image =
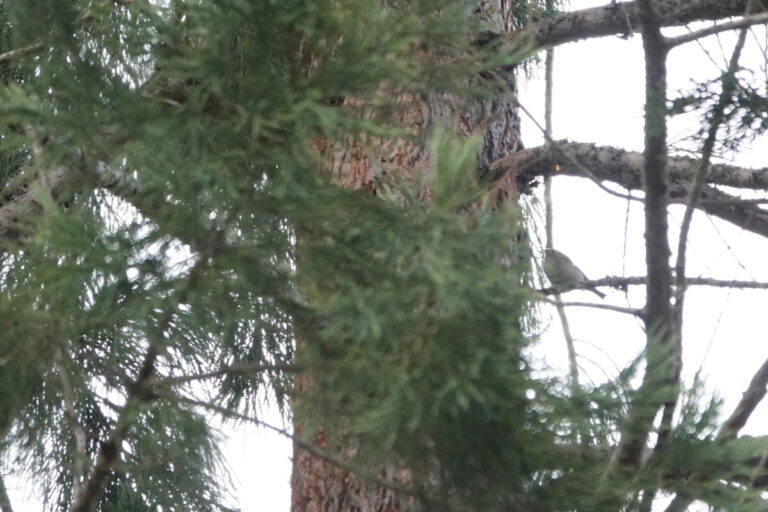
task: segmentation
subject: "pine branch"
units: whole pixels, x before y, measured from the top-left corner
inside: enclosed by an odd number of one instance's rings
[[[132,419],[140,405],[148,400],[150,395],[148,385],[152,376],[154,375],[156,362],[161,352],[162,335],[151,341],[143,360],[137,376],[128,388],[126,402],[119,415],[112,430],[108,436],[101,444],[96,463],[80,494],[76,497],[69,512],[92,512],[104,489],[107,479],[119,461],[124,441]]]
[[[156,327],[152,336],[135,379],[126,386],[126,401],[120,412],[111,431],[101,444],[97,459],[90,476],[86,482],[81,493],[73,502],[70,512],[93,512],[109,476],[119,462],[126,436],[133,420],[142,406],[153,398],[151,383],[156,373],[156,363],[165,349],[166,341],[165,332],[171,324],[175,311],[175,305],[169,305],[168,309]],[[188,274],[185,287],[179,291],[176,303],[183,303],[203,265],[210,255],[206,254],[199,258]]]
[[[543,146],[521,150],[493,163],[485,182],[490,184],[501,181],[511,173],[518,175],[520,180],[531,181],[538,176],[553,174],[586,177],[583,170],[588,169],[595,180],[611,182],[629,190],[639,190],[643,159],[640,153],[613,147],[584,143],[557,141],[556,149],[550,150]],[[46,171],[44,179],[39,178],[6,198],[0,209],[0,241],[7,243],[20,243],[36,216],[42,211],[35,191],[43,182],[54,200],[72,183],[78,171],[72,168],[58,167]],[[761,236],[768,237],[768,212],[759,207],[759,201],[739,198],[711,187],[704,187],[698,209]],[[155,203],[149,198],[139,197],[140,185],[127,176],[108,171],[106,164],[100,163],[92,171],[97,185],[106,189],[127,200],[149,217],[154,217]],[[716,163],[711,167],[707,183],[747,189],[768,190],[768,169],[751,169]],[[670,193],[672,202],[682,202],[687,192],[687,183],[692,177],[696,161],[688,157],[672,157],[669,161],[670,178],[673,182]]]
[[[716,438],[719,442],[725,442],[735,439],[757,406],[766,395],[768,383],[768,358],[755,373],[741,399],[730,416],[721,427]],[[665,512],[683,512],[695,498],[688,492],[679,492],[665,510]],[[750,486],[754,488],[762,488],[768,483],[765,478],[759,479],[753,475],[749,480]],[[703,481],[703,474],[694,474],[688,478],[688,485]],[[762,456],[756,467],[756,472],[766,467],[765,455]]]

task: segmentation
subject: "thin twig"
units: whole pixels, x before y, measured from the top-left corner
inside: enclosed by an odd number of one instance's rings
[[[768,289],[768,283],[742,280],[727,280],[703,277],[685,277],[685,286],[707,286],[724,288],[747,289]],[[640,276],[607,276],[603,278],[590,280],[585,282],[585,286],[589,286],[623,288],[627,286],[647,285],[647,278]],[[547,294],[553,294],[555,290],[549,289],[541,289],[540,292]]]
[[[698,202],[699,205],[733,205],[754,204],[752,205],[768,204],[768,198],[751,199],[747,199],[738,197],[727,197],[729,198],[705,199],[701,198]]]
[[[677,250],[677,257],[675,267],[678,288],[676,295],[676,315],[678,319],[678,331],[681,323],[685,288],[684,284],[686,260],[687,241],[692,221],[694,211],[697,205],[706,181],[712,155],[717,139],[718,130],[724,121],[725,108],[731,103],[731,96],[736,87],[735,74],[738,68],[738,63],[747,37],[747,29],[742,29],[734,49],[727,69],[721,80],[722,90],[712,113],[712,119],[702,149],[701,155],[687,199],[685,211],[681,224]]]
[[[73,469],[72,473],[73,493],[75,500],[79,499],[82,492],[82,487],[86,474],[86,464],[88,460],[87,447],[87,437],[85,429],[79,421],[75,403],[76,400],[74,390],[64,363],[64,356],[61,348],[56,348],[55,365],[60,383],[62,387],[63,400],[65,412],[71,429],[74,441]]]
[[[768,289],[768,283],[762,282],[739,280],[726,280],[702,277],[687,277],[685,280],[685,287],[696,286],[705,286],[722,288],[745,289]],[[645,286],[648,278],[639,276],[607,276],[603,278],[586,281],[584,285],[587,287],[611,287],[622,289],[628,286]],[[552,288],[543,288],[536,291],[544,295],[555,295],[559,291]],[[578,290],[581,288],[577,288],[573,290]]]
[[[569,363],[570,384],[572,395],[575,397],[579,389],[579,381],[577,357],[574,340],[571,332],[570,327],[560,294],[556,294],[554,300],[557,311],[561,324],[565,340]],[[553,87],[554,49],[550,48],[546,51],[545,66],[545,132],[550,141],[553,137]],[[553,226],[554,218],[551,193],[552,189],[551,177],[546,175],[544,185],[546,248],[554,248]],[[554,8],[553,0],[546,0],[545,6],[548,12]]]
[[[543,302],[557,306],[559,305],[563,307],[585,307],[629,314],[636,316],[642,316],[642,310],[640,309],[629,308],[607,304],[586,302],[574,302],[560,301],[560,302],[545,297],[538,300]]]
[[[155,376],[157,362],[165,349],[167,341],[165,333],[175,314],[175,304],[184,302],[204,264],[211,255],[207,254],[200,257],[185,279],[186,286],[180,290],[175,303],[169,304],[165,313],[153,332],[139,370],[135,378],[126,388],[126,402],[119,414],[111,431],[102,442],[95,464],[81,494],[73,502],[70,512],[92,512],[102,493],[107,480],[117,464],[124,447],[124,443],[131,421],[135,420],[138,410],[153,397],[150,383]]]
[[[226,366],[218,370],[203,373],[188,375],[165,377],[156,377],[150,380],[149,385],[155,387],[168,387],[200,380],[221,377],[227,375],[252,376],[259,373],[270,371],[282,371],[298,373],[306,369],[297,365],[287,364],[240,363]]]
[[[119,461],[130,420],[134,418],[138,407],[148,399],[147,384],[154,373],[157,360],[160,354],[163,337],[159,336],[150,343],[142,363],[141,368],[136,378],[128,388],[128,394],[125,405],[118,417],[112,430],[107,437],[101,444],[96,463],[82,491],[73,502],[70,512],[92,512],[102,492],[107,479]]]
[[[30,45],[5,52],[0,55],[0,63],[4,63],[9,62],[17,58],[28,55],[36,53],[43,48],[43,43],[36,43],[31,45]]]

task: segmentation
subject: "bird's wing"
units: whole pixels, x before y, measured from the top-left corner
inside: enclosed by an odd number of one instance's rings
[[[577,272],[580,276],[582,281],[584,282],[589,281],[589,279],[583,272],[580,268],[574,265],[574,267]]]

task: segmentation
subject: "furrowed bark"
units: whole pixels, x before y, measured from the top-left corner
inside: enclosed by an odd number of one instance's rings
[[[352,474],[329,464],[296,445],[294,449],[292,483],[292,512],[345,512],[351,510],[363,510],[395,512],[414,510],[416,499],[396,494],[391,488],[410,484],[412,477],[408,469],[390,466],[377,468],[380,478],[397,485],[385,486],[371,485]],[[433,126],[441,126],[461,135],[483,133],[483,144],[479,154],[480,168],[487,168],[491,162],[518,150],[520,137],[519,119],[515,102],[504,97],[487,100],[468,100],[432,93],[420,98],[403,98],[401,126],[416,136],[414,140],[423,141]],[[365,188],[374,192],[377,181],[382,175],[406,177],[419,173],[428,173],[430,169],[429,148],[423,144],[400,140],[367,138],[365,146],[354,140],[315,140],[315,148],[328,173],[340,185],[351,188]],[[513,13],[508,2],[496,0],[478,1],[478,11],[484,11],[494,24],[498,34],[510,30],[513,24]],[[492,189],[495,201],[517,200],[515,176],[506,176]],[[494,73],[508,90],[516,91],[514,69],[508,68]],[[327,435],[320,429],[311,441],[322,450],[329,449]],[[376,114],[348,99],[340,108],[355,108],[365,117]],[[301,418],[295,418],[296,435],[304,435]],[[425,202],[429,201],[430,191],[419,191]],[[301,337],[300,343],[312,343],[311,336]],[[301,400],[302,389],[297,389],[297,400]],[[300,386],[312,384],[300,382]]]

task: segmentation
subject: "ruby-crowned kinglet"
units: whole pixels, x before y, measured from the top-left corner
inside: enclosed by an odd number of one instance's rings
[[[543,265],[543,270],[550,282],[553,288],[559,292],[563,292],[575,289],[585,289],[591,291],[603,299],[605,295],[594,287],[587,284],[589,280],[581,270],[572,262],[568,256],[554,249],[546,249]]]

